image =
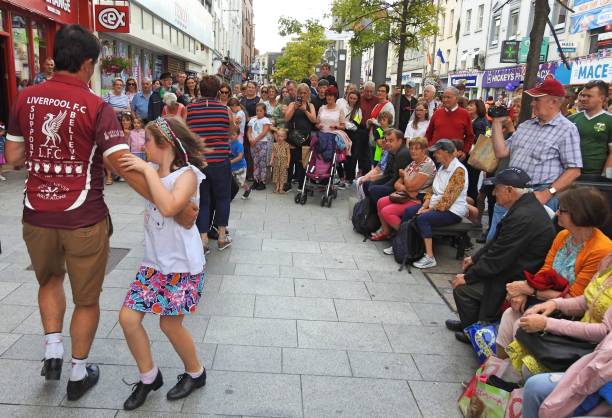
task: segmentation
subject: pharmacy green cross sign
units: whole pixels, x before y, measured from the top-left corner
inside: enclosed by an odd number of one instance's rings
[[[502,63],[518,63],[518,56],[520,45],[520,41],[503,41],[501,50],[500,61]]]

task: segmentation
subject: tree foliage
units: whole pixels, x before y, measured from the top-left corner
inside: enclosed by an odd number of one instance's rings
[[[303,23],[293,18],[281,17],[279,20],[279,34],[282,36],[294,36],[293,40],[288,42],[285,47],[281,56],[277,57],[273,78],[278,82],[288,79],[299,81],[313,73],[316,65],[320,64],[323,55],[330,42],[325,39],[324,28],[318,21],[310,19]]]
[[[349,42],[352,49],[357,52],[362,52],[372,47],[379,42],[389,42],[398,48],[403,44],[404,49],[418,49],[423,39],[437,34],[438,29],[437,20],[438,9],[431,0],[409,0],[407,14],[403,14],[404,0],[334,0],[332,7],[332,15],[335,21],[334,26],[336,30],[353,30],[353,36]],[[405,26],[406,30],[402,32],[401,27]]]

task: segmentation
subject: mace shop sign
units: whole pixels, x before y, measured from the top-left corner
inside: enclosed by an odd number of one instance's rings
[[[606,57],[602,58],[598,58],[577,60],[572,63],[572,67],[570,79],[570,84],[585,84],[590,81],[595,80],[602,80],[606,82],[612,82],[612,57]]]

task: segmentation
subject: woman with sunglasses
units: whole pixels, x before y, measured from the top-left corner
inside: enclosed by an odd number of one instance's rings
[[[200,97],[199,88],[198,83],[195,77],[188,77],[185,82],[185,87],[184,96],[186,99],[188,104],[197,101]]]
[[[231,88],[228,83],[224,82],[222,82],[218,92],[218,101],[227,106],[228,106],[228,103],[231,96]]]
[[[268,92],[269,90],[267,85],[263,85],[260,90],[260,94],[261,100],[264,104],[268,101]]]
[[[133,98],[138,92],[137,81],[133,78],[129,78],[126,80],[125,89],[125,93],[128,97],[130,105]]]

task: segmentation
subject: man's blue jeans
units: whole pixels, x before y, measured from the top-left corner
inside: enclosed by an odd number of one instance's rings
[[[496,230],[498,225],[501,220],[506,214],[508,210],[504,208],[496,203],[493,209],[493,216],[491,224],[488,231],[487,237],[487,241],[492,240],[495,235]],[[553,196],[545,205],[554,211],[558,210],[559,202],[558,197]],[[549,185],[547,186],[542,186],[536,189],[536,191],[539,191],[547,189],[551,186]]]
[[[531,376],[525,383],[523,395],[523,406],[522,408],[523,418],[538,418],[539,408],[546,398],[555,388],[563,375],[563,373],[545,373]]]

